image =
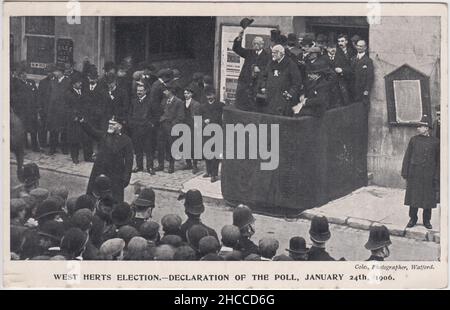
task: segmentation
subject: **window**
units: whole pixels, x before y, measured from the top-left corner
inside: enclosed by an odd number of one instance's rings
[[[192,45],[193,35],[191,29],[194,22],[193,18],[189,17],[115,17],[115,24],[116,46],[116,61],[119,62],[126,56],[131,55],[137,61],[157,61],[163,59],[167,59],[192,56]]]
[[[35,74],[45,74],[45,69],[47,65],[55,62],[55,17],[25,17],[25,29],[26,51],[26,60],[30,67],[30,73]]]

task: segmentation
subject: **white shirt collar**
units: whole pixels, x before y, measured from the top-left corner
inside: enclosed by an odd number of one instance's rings
[[[358,59],[360,59],[364,57],[365,53],[365,52],[361,53],[358,53],[357,55]]]
[[[259,56],[261,54],[263,50],[262,49],[258,51],[256,51],[256,54]]]

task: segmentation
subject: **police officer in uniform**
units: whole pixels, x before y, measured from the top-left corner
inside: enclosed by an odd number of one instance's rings
[[[119,202],[122,202],[124,198],[124,189],[129,183],[131,176],[133,161],[133,148],[131,139],[126,135],[122,133],[123,123],[123,119],[110,119],[107,133],[96,130],[87,122],[82,118],[80,122],[83,129],[90,137],[98,142],[99,148],[91,173],[87,189],[87,194],[91,193],[93,189],[94,181],[98,175],[103,174],[107,176],[111,179],[112,187],[112,194],[114,199]]]
[[[184,198],[185,200],[184,204],[185,208],[185,213],[188,218],[181,226],[180,231],[181,236],[184,241],[186,241],[186,233],[195,225],[200,225],[208,231],[208,235],[214,237],[219,241],[217,234],[214,229],[209,227],[202,222],[200,218],[205,209],[203,202],[203,198],[201,192],[197,190],[188,190],[185,195],[181,195],[180,199]]]
[[[238,242],[237,249],[239,251],[242,253],[241,257],[246,257],[251,254],[259,254],[259,247],[253,242],[249,239],[255,234],[254,224],[256,220],[253,215],[251,210],[248,206],[240,204],[233,211],[233,225],[237,226],[240,230],[241,236]]]
[[[389,246],[391,244],[390,235],[389,231],[386,226],[382,225],[374,225],[370,227],[369,238],[366,244],[365,243],[365,248],[371,251],[371,256],[366,261],[384,261],[384,259],[390,255]]]
[[[410,219],[407,225],[407,229],[416,225],[418,219],[417,214],[419,208],[423,209],[423,225],[428,229],[432,229],[431,220],[432,209],[436,207],[436,192],[439,192],[440,147],[438,139],[430,135],[431,121],[425,114],[417,130],[419,134],[411,138],[404,156],[401,174],[407,183],[404,204],[409,206],[409,215]]]
[[[329,255],[329,254],[326,250],[326,242],[330,239],[331,235],[327,218],[324,216],[316,216],[312,219],[309,232],[312,245],[308,253],[308,261],[335,261],[335,259]]]

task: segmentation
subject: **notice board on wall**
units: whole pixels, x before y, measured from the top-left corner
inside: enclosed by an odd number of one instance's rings
[[[74,44],[72,39],[63,38],[59,38],[57,41],[56,48],[56,62],[59,63],[72,63],[73,61],[73,56]]]

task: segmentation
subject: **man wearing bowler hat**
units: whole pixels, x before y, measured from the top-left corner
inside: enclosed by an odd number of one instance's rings
[[[85,161],[92,161],[92,145],[88,141],[89,139],[82,130],[78,120],[84,117],[88,112],[86,108],[84,100],[85,100],[84,94],[82,91],[83,76],[79,73],[73,73],[71,79],[72,87],[66,91],[65,97],[67,108],[67,141],[69,145],[71,158],[74,164],[79,164],[79,149],[82,148]]]
[[[382,225],[375,225],[370,227],[369,238],[366,244],[365,243],[365,248],[371,251],[371,256],[366,261],[384,261],[384,259],[390,255],[389,247],[387,246],[391,245],[390,235],[389,231],[386,226]]]
[[[159,107],[151,104],[147,87],[145,83],[138,82],[135,91],[136,91],[135,95],[131,100],[131,102],[128,122],[136,160],[136,166],[133,170],[133,172],[139,172],[144,170],[144,153],[146,157],[146,171],[153,176],[155,174],[153,160],[154,152],[153,147],[154,129],[159,122]]]
[[[92,192],[95,179],[98,175],[104,174],[110,178],[113,198],[119,202],[123,201],[124,195],[124,188],[130,183],[133,161],[133,148],[131,140],[128,136],[122,133],[123,123],[122,119],[110,119],[107,132],[103,132],[95,129],[87,122],[83,119],[80,119],[81,126],[90,137],[98,142],[99,148],[91,173],[87,189],[88,195]]]
[[[180,197],[185,199],[184,205],[185,209],[185,213],[188,217],[186,221],[182,224],[180,229],[183,240],[186,241],[186,233],[189,229],[195,225],[199,225],[203,227],[207,230],[209,236],[212,236],[219,240],[217,234],[214,229],[209,227],[202,222],[200,218],[201,214],[206,210],[203,203],[203,199],[202,195],[200,191],[194,189],[187,191],[185,195]]]
[[[70,79],[63,74],[64,70],[64,64],[57,64],[54,68],[53,74],[55,79],[51,81],[49,96],[49,100],[47,114],[47,127],[50,133],[49,140],[50,147],[49,154],[53,156],[59,143],[61,147],[62,153],[66,154],[68,153],[67,138],[67,124],[66,119],[67,107],[65,97],[66,91],[72,86]]]
[[[297,236],[290,238],[289,245],[289,249],[285,249],[288,251],[289,255],[293,260],[298,261],[307,261],[308,259],[308,253],[309,249],[306,246],[306,242],[304,238]]]
[[[138,197],[134,201],[132,205],[135,210],[135,215],[131,223],[131,225],[135,227],[138,230],[143,223],[152,217],[152,212],[155,206],[155,193],[152,188],[148,187],[142,189]]]
[[[312,219],[309,232],[311,240],[313,244],[309,251],[308,256],[308,261],[335,261],[335,259],[329,255],[329,254],[326,250],[326,242],[330,239],[331,235],[327,218],[324,216],[316,216]]]
[[[262,37],[258,36],[255,37],[252,42],[252,48],[246,48],[242,46],[243,37],[245,28],[249,26],[254,21],[245,17],[240,23],[243,28],[235,39],[232,47],[233,51],[241,57],[245,59],[238,79],[238,83],[236,91],[236,106],[242,110],[255,111],[255,101],[257,82],[265,67],[270,60],[270,54],[264,48],[264,41]]]
[[[172,155],[171,148],[173,142],[176,137],[172,136],[171,132],[173,127],[178,124],[183,122],[185,115],[184,104],[182,100],[175,96],[175,90],[172,86],[168,86],[163,92],[165,96],[161,103],[162,114],[159,119],[158,142],[157,141],[158,155],[158,165],[155,171],[164,171],[164,161],[167,156],[169,160],[169,164],[168,173],[174,173],[174,168],[175,160]]]
[[[437,200],[435,192],[439,192],[440,166],[440,150],[439,139],[431,136],[430,131],[432,124],[431,119],[424,114],[417,130],[419,134],[411,138],[404,156],[401,175],[406,181],[406,191],[404,204],[409,207],[409,215],[410,219],[407,225],[407,229],[416,225],[418,219],[417,214],[419,208],[423,210],[423,225],[428,229],[432,229],[431,220],[432,209],[436,207]]]

